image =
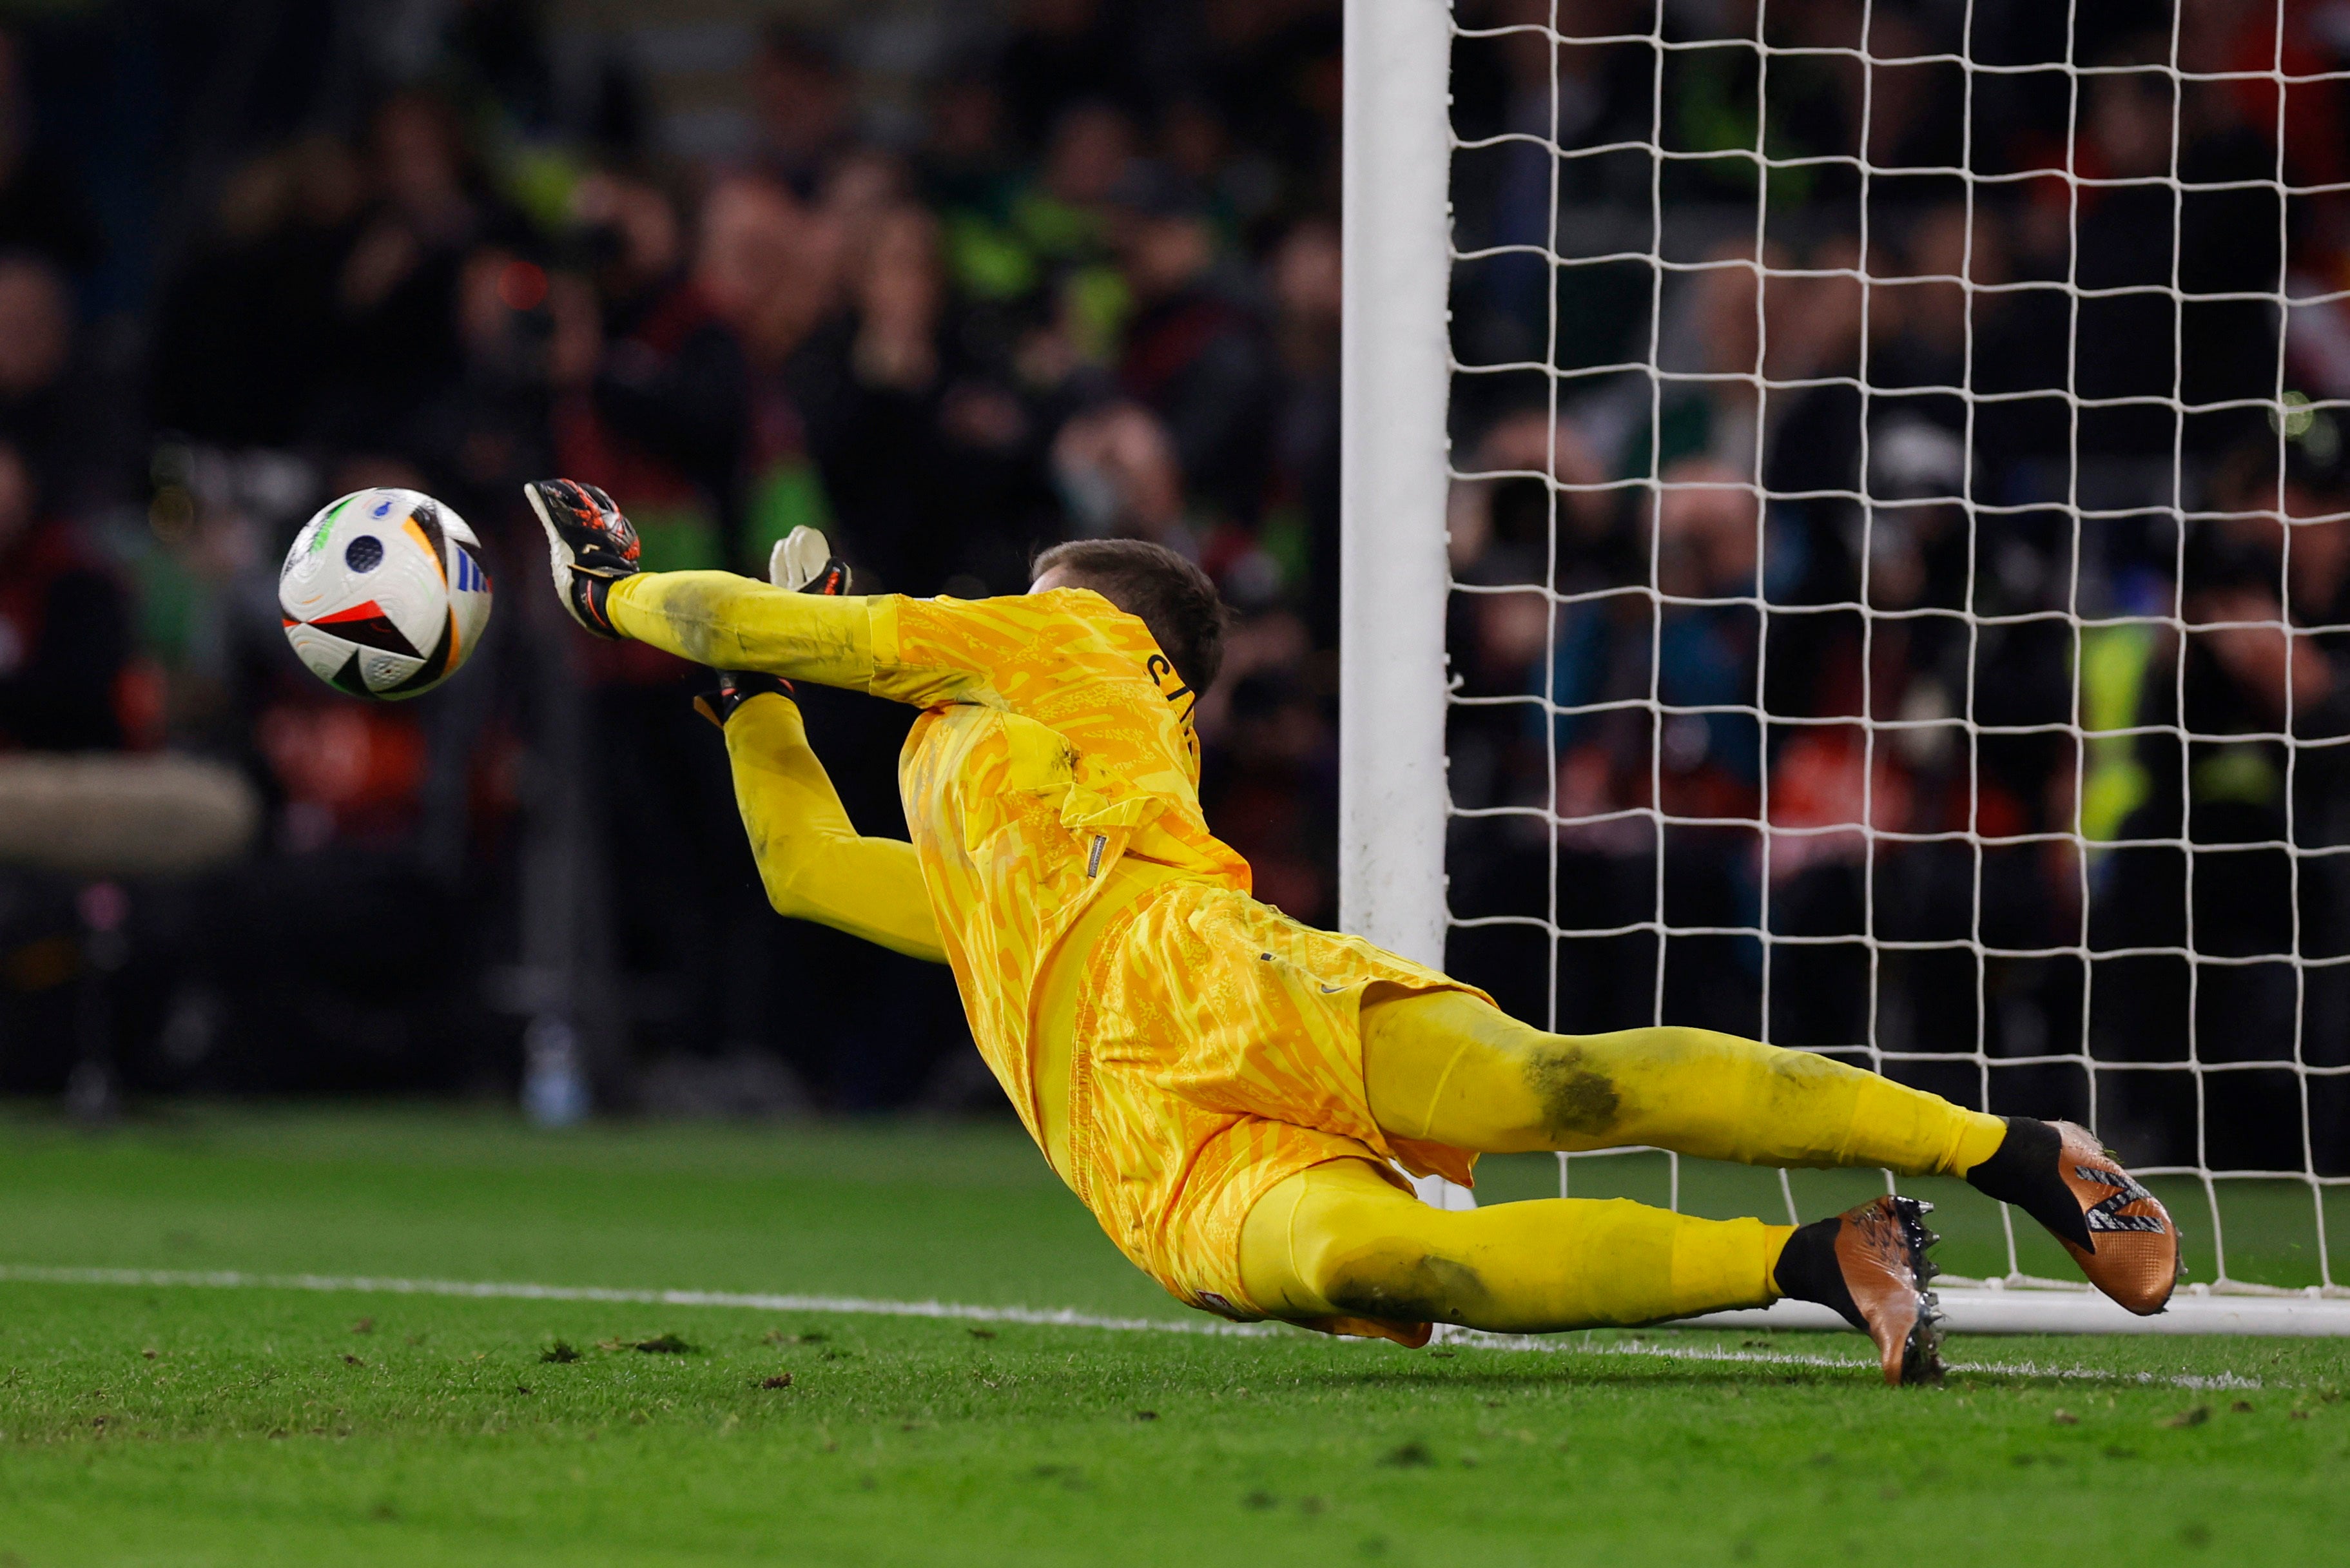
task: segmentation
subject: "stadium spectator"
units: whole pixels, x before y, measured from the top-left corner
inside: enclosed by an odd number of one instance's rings
[[[2350,649],[2344,647],[2344,593],[2350,568],[2340,517],[2350,505],[2336,450],[2312,462],[2304,439],[2278,474],[2271,442],[2241,454],[2231,516],[2198,525],[2188,552],[2183,642],[2166,632],[2151,649],[2137,688],[2137,805],[2120,824],[2090,921],[2092,950],[2179,950],[2244,962],[2195,966],[2164,952],[2102,960],[2092,1022],[2100,1055],[2128,1062],[2342,1062],[2346,997],[2333,973],[2295,976],[2289,957],[2345,951],[2342,878],[2332,857],[2295,859],[2294,851],[2345,843],[2345,776],[2334,746],[2289,753],[2281,737],[2328,741],[2350,733]],[[2279,1151],[2260,1129],[2299,1124],[2299,1085],[2284,1070],[2213,1075],[2199,1086],[2178,1074],[2119,1074],[2116,1092],[2149,1147],[2167,1157],[2268,1169],[2299,1165],[2302,1150]],[[2342,1134],[2340,1096],[2321,1093],[2322,1138],[2332,1147]]]
[[[192,255],[158,300],[151,375],[153,416],[161,429],[224,445],[289,447],[309,437],[326,380],[338,362],[337,279],[367,197],[366,172],[352,149],[334,136],[316,132],[254,157],[231,174]]]
[[[1188,517],[1178,457],[1170,433],[1149,410],[1132,403],[1114,402],[1075,415],[1064,423],[1052,449],[1053,469],[1075,532],[1083,536],[1128,536],[1149,539],[1196,559],[1200,544]]]
[[[1342,299],[1341,250],[1336,224],[1311,216],[1295,224],[1275,249],[1267,265],[1274,308],[1273,346],[1277,363],[1276,408],[1270,441],[1272,478],[1263,534],[1274,549],[1286,548],[1303,556],[1302,586],[1307,623],[1315,648],[1334,649],[1337,640],[1340,538],[1337,446],[1339,436],[1339,348]]]
[[[0,443],[0,746],[54,751],[110,750],[122,744],[125,728],[117,702],[130,652],[130,613],[121,585],[68,520],[44,512],[36,479],[19,450]]]
[[[1219,277],[1218,238],[1194,196],[1159,171],[1141,170],[1128,186],[1118,220],[1119,270],[1132,305],[1116,369],[1122,391],[1154,410],[1169,429],[1187,493],[1236,524],[1252,529],[1259,519],[1265,482],[1274,368],[1262,323],[1236,281]]]
[[[573,194],[574,243],[594,262],[594,309],[578,296],[525,282],[552,306],[548,365],[558,396],[552,414],[557,462],[622,496],[639,512],[647,556],[679,567],[748,564],[752,556],[739,545],[733,492],[745,423],[743,348],[687,261],[684,220],[674,197],[652,179],[606,172],[583,180]]]
[[[68,478],[84,464],[86,434],[68,384],[75,344],[75,327],[66,282],[47,262],[28,254],[0,255],[0,434],[14,445],[20,466],[27,470],[36,496],[54,504],[62,491],[72,490]]]
[[[1066,136],[1066,115],[1075,105],[1090,100],[1127,102],[1135,89],[1131,60],[1113,7],[1096,0],[1024,0],[996,70],[1012,123],[1022,143],[1031,150],[1044,147],[1048,136]]]
[[[463,375],[463,349],[459,335],[460,286],[467,256],[479,243],[515,243],[524,235],[520,216],[491,189],[452,106],[428,92],[407,91],[388,98],[370,119],[365,150],[371,199],[338,265],[333,291],[332,352],[319,392],[321,410],[309,433],[345,448],[393,441],[413,451],[432,445],[433,420]]]
[[[2170,81],[2145,17],[2085,7],[2076,39],[2028,6],[1976,17],[1978,58],[2095,60],[2076,109],[2061,71],[1974,73],[1971,204],[1938,174],[1960,160],[1953,67],[1887,64],[1951,45],[1940,11],[1878,5],[1868,77],[1845,57],[1773,57],[1765,229],[1755,228],[1753,49],[1698,47],[1742,14],[1670,7],[1659,122],[1657,61],[1639,5],[1463,3],[1453,105],[1454,156],[1455,244],[1553,247],[1457,266],[1455,348],[1471,362],[1552,358],[1562,371],[1456,379],[1453,493],[1455,709],[1449,778],[1458,805],[1517,812],[1455,825],[1454,908],[1615,930],[1668,920],[1822,940],[1770,945],[1773,1039],[2042,1055],[2081,1035],[2174,1051],[2184,1005],[2136,1033],[2111,964],[1975,955],[2100,941],[2184,888],[2175,852],[2049,846],[2035,833],[2196,835],[2199,929],[2282,940],[2233,915],[2284,852],[2350,839],[2332,747],[2308,748],[2259,803],[2251,758],[2282,766],[2279,741],[2090,742],[2076,783],[2072,671],[2135,719],[2183,668],[2191,730],[2222,709],[2241,725],[2325,726],[2349,688],[2338,489],[2314,455],[2338,416],[2313,415],[2279,485],[2243,453],[2277,443],[2257,408],[2175,417],[2168,403],[2273,395],[2278,325],[2258,298],[2168,300],[2170,277],[2194,295],[2273,291],[2280,213],[2261,192],[2169,188],[2274,176],[2280,107],[2287,177],[2305,187],[2340,176],[2338,82]],[[452,499],[485,534],[503,582],[534,568],[507,536],[515,479],[559,468],[603,478],[644,526],[655,558],[761,570],[768,545],[801,522],[827,527],[868,584],[918,593],[1017,591],[1035,546],[1089,532],[1161,538],[1204,562],[1243,611],[1226,679],[1201,706],[1211,812],[1292,914],[1330,918],[1337,534],[1337,6],[1323,2],[1033,0],[997,36],[959,31],[907,79],[877,35],[797,24],[743,32],[743,133],[719,161],[641,63],[512,15],[452,25],[434,61],[270,59],[267,101],[190,128],[201,219],[157,212],[161,281],[140,334],[81,332],[72,287],[100,254],[90,213],[137,213],[149,195],[91,185],[36,122],[13,45],[0,46],[0,429],[78,559],[121,562],[126,615],[168,695],[133,725],[243,757],[272,793],[272,897],[300,909],[289,865],[363,853],[404,875],[429,862],[488,888],[514,880],[504,813],[518,737],[542,733],[527,639],[484,656],[515,662],[411,711],[368,710],[370,789],[334,805],[288,758],[361,750],[301,739],[337,703],[283,679],[269,574],[289,531],[337,485],[396,476]],[[824,1103],[878,1108],[914,1095],[953,1027],[940,993],[908,990],[901,1051],[874,1053],[817,1004],[785,1041],[760,984],[814,992],[863,958],[774,936],[754,905],[708,738],[681,716],[681,666],[590,666],[595,742],[660,841],[630,857],[629,1060],[785,1052]],[[1560,1012],[1595,1028],[1651,1020],[1662,946],[1638,931],[1558,946]],[[1662,991],[1668,1018],[1760,1028],[1761,943],[1677,939]],[[853,814],[887,826],[896,731],[857,702],[815,701]],[[1453,963],[1527,1017],[1550,1008],[1548,938],[1520,926],[1460,931]],[[2178,46],[2190,72],[2266,68],[2275,8],[2187,0]],[[2283,213],[2296,297],[2335,290],[2350,208],[2321,192]],[[2289,387],[2324,398],[2350,385],[2339,302],[2288,311]],[[2179,513],[2293,515],[2290,563],[2275,524],[2192,524],[2183,654],[2142,627],[2064,622],[2172,607]],[[325,1017],[366,975],[306,992],[278,971],[218,1015]],[[1769,11],[1774,45],[1856,47],[1864,6]],[[2303,943],[2344,942],[2329,861],[2302,856]],[[2287,68],[2303,78],[2340,57],[2315,6],[2284,8]],[[2339,988],[2311,969],[2303,1029],[2350,1036]],[[227,1053],[221,1081],[282,1080],[299,1063]],[[2273,1007],[2257,963],[2199,992]],[[653,1079],[670,1103],[711,1104],[691,1064]],[[2081,412],[2076,447],[2066,388],[2157,401]],[[142,380],[155,441],[118,441]],[[1856,857],[1862,817],[1878,830],[1872,884]],[[1645,360],[1655,336],[1662,380],[1595,369]],[[2260,1024],[2242,1049],[2274,1054],[2291,1026]],[[1867,153],[1871,208],[1839,158]],[[1669,266],[1640,262],[1657,221]]]
[[[757,163],[803,199],[813,198],[835,160],[849,143],[850,99],[847,82],[830,39],[813,30],[781,22],[770,25],[763,35],[751,73],[759,131]]]
[[[15,36],[0,32],[0,250],[25,251],[69,274],[87,274],[99,259],[104,240],[84,192],[55,161],[42,155],[36,143],[33,109],[26,93],[21,49]]]

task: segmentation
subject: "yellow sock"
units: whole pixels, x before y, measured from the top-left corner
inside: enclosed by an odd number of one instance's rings
[[[1752,1220],[1707,1221],[1624,1200],[1541,1199],[1462,1211],[1437,1210],[1388,1182],[1367,1161],[1341,1159],[1292,1177],[1255,1205],[1243,1229],[1243,1286],[1257,1309],[1287,1319],[1357,1317],[1399,1322],[1438,1321],[1499,1332],[1539,1332],[1651,1322],[1713,1310],[1766,1304],[1778,1295],[1770,1272],[1793,1229]]]
[[[1946,1167],[1949,1174],[1963,1178],[1997,1151],[2006,1136],[2007,1128],[2003,1119],[1970,1112],[1965,1114],[1969,1120]]]

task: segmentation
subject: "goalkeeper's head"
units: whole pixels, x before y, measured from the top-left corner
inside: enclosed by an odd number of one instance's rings
[[[1033,562],[1032,592],[1076,587],[1097,592],[1120,609],[1141,619],[1184,683],[1196,692],[1204,692],[1214,681],[1222,662],[1228,613],[1213,581],[1195,564],[1167,546],[1136,539],[1105,538],[1066,542],[1043,550]]]

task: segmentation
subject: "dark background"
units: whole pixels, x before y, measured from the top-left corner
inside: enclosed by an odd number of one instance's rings
[[[592,646],[552,618],[517,483],[553,472],[602,483],[644,526],[649,565],[760,568],[774,537],[818,522],[876,589],[1017,592],[1034,548],[1078,533],[1133,533],[1195,554],[1242,611],[1227,676],[1201,710],[1209,821],[1254,864],[1261,895],[1307,921],[1333,920],[1340,9],[1320,0],[826,5],[195,1],[20,9],[0,50],[0,732],[25,749],[178,748],[234,763],[264,794],[268,827],[248,859],[197,880],[129,885],[122,950],[92,960],[90,888],[10,873],[0,906],[0,1089],[56,1094],[98,1029],[129,1093],[514,1093],[534,1020],[576,1027],[600,1106],[676,1113],[992,1106],[945,973],[765,914],[691,671],[639,648]],[[2293,88],[2255,81],[2174,79],[2168,10],[1991,0],[1876,5],[1872,54],[1773,54],[1762,118],[1752,5],[1666,4],[1668,42],[1547,44],[1532,0],[1463,0],[1453,66],[1457,134],[1506,140],[1454,155],[1455,246],[1545,245],[1455,268],[1454,653],[1456,804],[1522,810],[1455,825],[1453,910],[1542,922],[1460,930],[1451,961],[1526,1017],[1586,1031],[1668,1018],[1821,1047],[1874,1040],[1895,1072],[1996,1108],[2085,1109],[2094,1061],[2101,1120],[2164,1157],[2195,1158],[2190,1076],[2137,1065],[2198,1060],[2350,1064],[2350,968],[2288,962],[2350,954],[2341,736],[2350,732],[2350,538],[2335,412],[2276,423],[2232,400],[2350,394],[2350,312],[2270,300],[2350,286],[2343,82]],[[316,505],[375,483],[428,489],[484,534],[502,595],[490,644],[447,688],[408,706],[355,704],[300,670],[275,624],[276,562]],[[2274,1168],[2343,1158],[2338,1081],[2273,1069],[2211,1075],[2211,1163]],[[2203,0],[2176,19],[2183,68],[2339,71],[2347,43],[2319,7]],[[899,832],[891,768],[906,711],[812,692],[815,736],[862,826]],[[1762,36],[1784,48],[1858,49],[1860,4],[1781,0]],[[1570,41],[1652,31],[1639,0],[1566,0],[1555,15]],[[2076,689],[2094,722],[2187,729],[2075,742]],[[2289,621],[2312,634],[2193,632],[2210,621]],[[1561,378],[1476,368],[1548,359]],[[1725,930],[1659,940],[1638,922]]]
[[[268,828],[247,861],[192,882],[126,885],[130,924],[93,960],[88,887],[12,874],[0,928],[1,1087],[56,1093],[100,1027],[128,1093],[513,1092],[534,1020],[573,1027],[601,1106],[683,1112],[993,1105],[946,973],[767,913],[733,811],[721,744],[688,707],[697,673],[641,648],[594,646],[552,618],[520,482],[557,472],[606,485],[640,525],[649,566],[764,569],[769,544],[800,522],[826,526],[868,589],[970,595],[1024,590],[1031,552],[1079,531],[1157,537],[1205,562],[1243,613],[1225,682],[1202,709],[1210,810],[1274,900],[1309,920],[1333,919],[1331,724],[1339,55],[1334,5],[1183,5],[305,4],[52,6],[19,16],[0,54],[0,516],[19,565],[16,746],[180,748],[234,763],[264,794]],[[275,566],[294,530],[325,499],[364,484],[410,484],[444,499],[484,536],[501,596],[489,643],[447,687],[406,706],[350,702],[300,670],[275,624]],[[809,692],[810,722],[852,811],[869,831],[900,832],[893,761],[910,712],[858,697]]]
[[[1455,57],[1459,248],[1541,244],[1554,226],[1563,265],[1502,253],[1456,269],[1455,465],[1521,476],[1462,483],[1453,497],[1454,669],[1463,680],[1450,753],[1456,802],[1502,813],[1455,824],[1454,914],[1515,919],[1456,932],[1453,962],[1536,1018],[1583,1030],[1670,1020],[1833,1050],[1977,1105],[2086,1117],[2139,1159],[2248,1169],[2341,1168],[2350,1030],[2350,538],[2338,402],[2350,389],[2345,345],[2345,39],[2322,7],[2183,0],[2179,5],[1876,5],[1828,3],[1768,6],[1766,117],[1751,7],[1666,7],[1665,41],[1548,45],[1523,29],[1462,43]],[[1570,41],[1648,33],[1651,10],[1633,0],[1572,0],[1557,22]],[[1555,430],[1541,375],[1495,368],[1530,359],[1559,366]],[[1543,5],[1508,0],[1486,13],[1497,26],[1540,19]],[[1654,358],[1659,378],[1607,369]]]

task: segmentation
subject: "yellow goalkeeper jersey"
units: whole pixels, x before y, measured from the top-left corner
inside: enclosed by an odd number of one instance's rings
[[[899,763],[902,803],[938,929],[979,1047],[1031,1132],[1042,1143],[1028,1045],[1039,978],[1059,942],[1103,888],[1108,870],[1128,855],[1244,894],[1252,888],[1248,863],[1208,830],[1198,799],[1199,746],[1190,721],[1195,701],[1142,622],[1087,588],[974,601],[788,595],[725,573],[646,574],[617,584],[610,603],[619,629],[713,667],[757,669],[862,691],[921,708]]]
[[[1048,958],[1102,888],[1108,869],[1129,854],[1245,893],[1252,884],[1248,863],[1209,832],[1198,803],[1199,749],[1189,718],[1195,701],[1141,623],[1089,589],[1064,589],[1020,599],[876,601],[877,667],[872,693],[923,705],[899,759],[900,792],[944,946],[963,993],[977,1044],[1041,1144],[1028,1044],[1038,981]],[[896,659],[884,664],[879,651],[894,642]]]

